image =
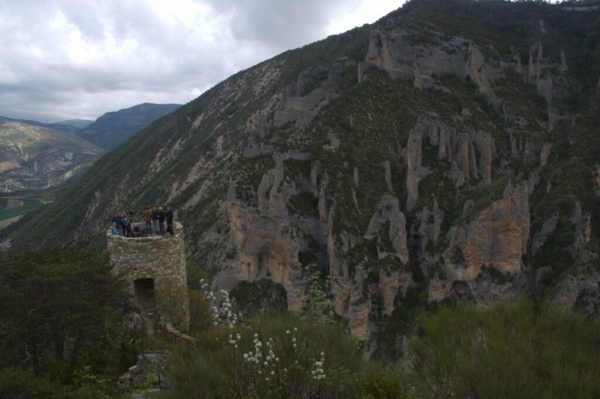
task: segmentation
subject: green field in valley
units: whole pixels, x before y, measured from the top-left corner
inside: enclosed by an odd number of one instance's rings
[[[63,190],[53,190],[40,193],[35,193],[24,195],[16,195],[12,196],[8,195],[0,198],[0,221],[12,218],[17,216],[24,215],[32,211],[43,207],[48,203],[53,202],[58,195]]]

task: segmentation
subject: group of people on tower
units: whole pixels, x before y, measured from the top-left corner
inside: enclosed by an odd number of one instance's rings
[[[121,213],[115,213],[112,219],[112,235],[122,235],[125,237],[146,237],[152,235],[159,235],[163,236],[167,233],[174,234],[173,226],[174,220],[174,211],[168,206],[165,210],[161,207],[151,209],[147,206],[142,212],[142,218],[145,223],[144,229],[141,225],[134,226],[134,213],[127,209]],[[167,226],[165,230],[165,221]]]

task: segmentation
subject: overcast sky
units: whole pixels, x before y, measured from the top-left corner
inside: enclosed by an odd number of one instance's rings
[[[77,118],[94,120],[106,112],[130,107],[145,102],[186,104],[212,86],[235,73],[281,53],[376,20],[401,6],[404,0],[1,0],[0,5],[0,116],[31,119],[46,122]]]

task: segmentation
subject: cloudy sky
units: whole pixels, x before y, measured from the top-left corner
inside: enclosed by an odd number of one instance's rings
[[[145,102],[186,104],[212,86],[238,71],[249,67],[289,49],[298,47],[376,20],[401,6],[404,0],[5,0],[0,2],[0,116],[51,122],[72,118],[95,119],[104,113],[121,109]]]

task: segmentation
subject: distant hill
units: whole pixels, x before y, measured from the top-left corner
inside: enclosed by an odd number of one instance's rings
[[[86,127],[94,122],[93,120],[75,119],[69,119],[71,120],[66,120],[53,123],[51,124],[54,125],[65,125],[72,126],[76,127],[80,129]]]
[[[15,191],[44,189],[60,185],[69,179],[80,175],[104,152],[100,148],[75,135],[57,130],[4,119],[0,121],[0,192],[7,193]]]
[[[112,149],[160,117],[173,111],[181,106],[177,104],[158,104],[145,103],[114,112],[106,113],[91,124],[85,128],[76,132],[77,135],[106,150]]]
[[[0,122],[4,121],[17,122],[35,126],[43,127],[61,131],[64,132],[73,134],[82,128],[70,123],[65,123],[70,121],[65,121],[54,123],[45,123],[32,120],[28,120],[14,119],[6,117],[0,116]]]

